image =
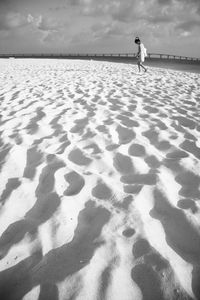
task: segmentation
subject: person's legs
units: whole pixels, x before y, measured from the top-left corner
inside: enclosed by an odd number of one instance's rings
[[[147,69],[147,67],[146,69],[142,63],[141,61],[140,64],[140,65],[146,73]]]
[[[138,64],[137,62],[139,73],[140,71],[140,61],[138,61]]]

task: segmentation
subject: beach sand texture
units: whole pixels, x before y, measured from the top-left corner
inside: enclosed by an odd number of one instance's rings
[[[128,64],[74,60],[22,59],[0,59],[0,66],[0,269],[0,299],[47,300],[127,300],[200,299],[200,74],[155,68],[149,68],[147,73],[138,75],[136,66]]]

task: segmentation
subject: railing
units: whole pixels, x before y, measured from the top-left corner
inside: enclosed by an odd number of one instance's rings
[[[101,57],[108,58],[134,58],[136,57],[136,53],[85,53],[70,53],[66,54],[62,53],[58,54],[43,54],[45,53],[39,54],[13,54],[9,53],[11,54],[0,54],[0,58],[94,58],[103,58]],[[150,59],[158,59],[177,60],[196,61],[200,62],[200,58],[189,57],[185,56],[176,55],[168,54],[152,53],[148,53],[147,58]]]

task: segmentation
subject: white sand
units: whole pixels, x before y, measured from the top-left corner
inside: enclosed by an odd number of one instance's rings
[[[0,66],[0,259],[0,300],[19,299],[30,300],[34,299],[125,300],[200,299],[200,113],[200,75],[196,74],[156,68],[149,68],[147,74],[138,74],[136,66],[127,64],[76,60],[18,59],[12,60],[0,59]]]

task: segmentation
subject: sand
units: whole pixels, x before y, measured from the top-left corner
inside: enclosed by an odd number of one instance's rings
[[[136,66],[129,64],[106,62],[73,60],[23,59],[0,59],[0,274],[0,300],[14,299],[83,300],[125,300],[200,299],[200,79],[199,74],[156,68],[149,68],[147,73],[138,74]]]

